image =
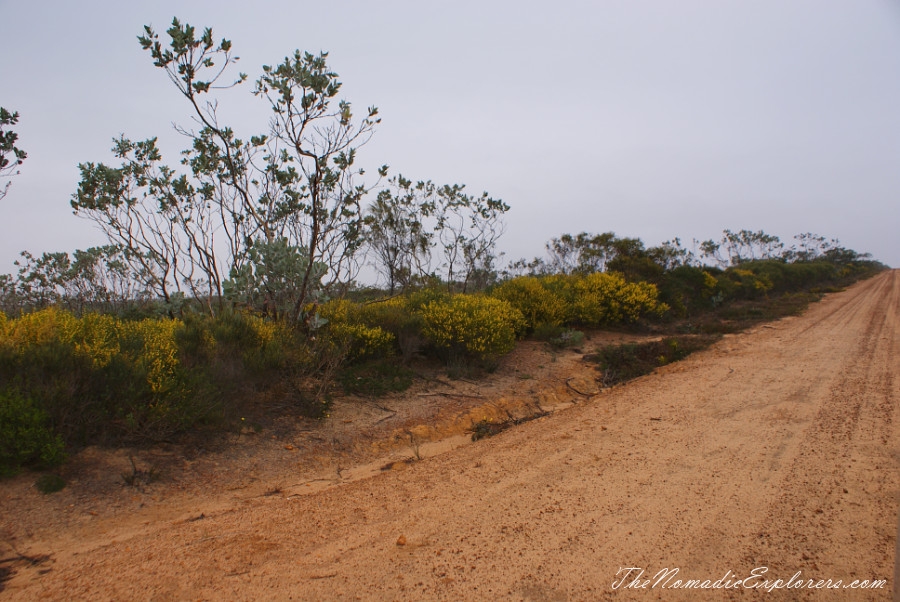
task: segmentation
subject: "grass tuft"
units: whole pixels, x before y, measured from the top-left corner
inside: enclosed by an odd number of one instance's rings
[[[152,466],[148,469],[137,468],[133,456],[128,456],[132,467],[131,473],[125,472],[121,474],[124,483],[128,486],[139,489],[144,485],[150,484],[158,480],[161,476],[159,472]]]

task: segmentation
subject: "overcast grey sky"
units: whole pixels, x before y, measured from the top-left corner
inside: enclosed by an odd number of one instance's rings
[[[892,0],[673,0],[381,2],[112,2],[0,2],[0,105],[20,113],[20,145],[29,155],[4,202],[0,229],[0,272],[11,271],[18,252],[71,251],[105,242],[91,224],[72,215],[68,200],[78,185],[78,162],[111,160],[111,138],[123,133],[134,140],[158,135],[172,165],[185,141],[172,131],[172,122],[190,125],[189,107],[135,40],[147,23],[163,36],[173,16],[232,40],[240,69],[255,80],[264,64],[278,63],[295,49],[330,52],[329,62],[344,83],[341,95],[359,108],[378,106],[384,122],[359,157],[365,166],[391,165],[391,173],[443,183],[464,183],[472,194],[487,191],[512,206],[500,246],[509,259],[542,255],[545,241],[562,233],[615,231],[620,236],[639,237],[649,246],[677,236],[686,241],[720,237],[722,229],[762,229],[788,242],[795,233],[814,231],[896,267],[900,262],[900,5]],[[221,95],[223,113],[242,137],[266,130],[265,106],[250,94],[250,83]]]

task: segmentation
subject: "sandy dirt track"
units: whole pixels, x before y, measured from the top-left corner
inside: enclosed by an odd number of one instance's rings
[[[828,297],[803,314],[725,338],[708,350],[560,412],[397,471],[342,484],[310,494],[262,497],[207,512],[197,520],[162,521],[138,531],[111,532],[74,552],[56,553],[50,572],[23,571],[9,582],[0,598],[68,600],[579,600],[634,599],[891,600],[900,481],[898,408],[900,275],[895,269]],[[730,573],[734,581],[767,566],[766,578],[788,580],[799,571],[805,580],[888,580],[881,590],[739,590],[686,591],[649,585],[643,590],[613,587],[621,567],[640,567],[648,579],[664,568],[681,570],[676,578],[714,581]]]

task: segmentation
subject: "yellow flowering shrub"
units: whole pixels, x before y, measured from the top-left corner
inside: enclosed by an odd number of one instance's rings
[[[391,332],[395,333],[405,328],[410,321],[413,314],[408,297],[394,297],[389,299],[367,303],[358,306],[358,315],[361,322],[370,325],[377,325]]]
[[[451,357],[460,356],[478,360],[492,361],[514,349],[516,336],[524,330],[526,322],[520,311],[504,300],[480,295],[455,295],[444,301],[438,300],[429,302],[421,310],[423,325],[423,335],[435,346],[448,352]]]
[[[521,312],[526,322],[526,326],[531,332],[540,325],[559,326],[566,321],[566,305],[565,300],[542,284],[541,280],[535,277],[520,277],[504,282],[493,290],[492,296],[506,301]]]
[[[240,318],[249,330],[249,335],[238,341],[233,342],[241,345],[241,356],[246,367],[256,371],[266,371],[281,368],[292,361],[297,343],[297,334],[292,326],[282,321],[268,320],[258,315],[242,314]]]
[[[288,324],[235,312],[216,316],[187,314],[184,320],[150,318],[132,321],[111,315],[85,314],[81,317],[56,309],[47,309],[11,319],[0,313],[0,394],[9,390],[9,399],[19,400],[11,410],[18,425],[42,424],[70,446],[167,436],[208,418],[227,416],[256,393],[280,387],[291,392],[289,381],[304,366],[314,371],[323,347],[317,347],[302,332]],[[376,353],[391,346],[391,335],[380,330],[351,324],[345,334],[361,341],[360,353]],[[16,443],[17,457],[25,458],[25,439]]]
[[[347,350],[347,359],[352,360],[379,357],[390,354],[393,350],[395,339],[394,335],[377,326],[371,327],[364,324],[341,323],[337,322],[328,326],[330,336],[334,338],[335,342]]]
[[[395,350],[399,351],[400,355],[404,362],[410,361],[412,357],[422,350],[424,342],[422,334],[422,321],[421,316],[410,297],[402,296],[379,301],[371,302],[361,306],[360,311],[360,317],[364,324],[380,326],[384,330],[393,335]]]
[[[393,352],[396,340],[396,336],[381,326],[391,310],[402,310],[402,298],[395,303],[372,304],[384,306],[377,310],[369,309],[369,305],[363,305],[344,299],[336,299],[323,304],[319,309],[319,316],[327,321],[327,332],[341,348],[346,349],[348,359],[352,361],[389,355]]]
[[[653,284],[642,282],[635,283],[627,282],[621,274],[614,273],[593,273],[585,275],[556,275],[545,278],[543,284],[565,300],[567,304],[567,323],[588,326],[605,326],[633,322],[646,315],[662,315],[669,307],[658,300],[658,290]]]
[[[121,322],[112,316],[95,314],[86,314],[78,320],[71,320],[72,327],[68,332],[76,354],[88,358],[94,368],[102,368],[110,364],[121,352],[120,337],[124,335]]]
[[[22,351],[29,348],[42,345],[57,340],[70,340],[77,320],[72,314],[51,308],[40,311],[26,314],[11,320],[7,320],[4,329],[3,344],[14,350]]]
[[[271,320],[267,320],[260,316],[252,314],[248,314],[243,317],[256,337],[257,343],[261,345],[267,345],[274,344],[282,338],[283,334],[284,324]]]
[[[190,378],[182,365],[176,333],[185,326],[181,321],[164,319],[125,320],[109,315],[86,314],[78,318],[68,312],[50,308],[6,321],[0,334],[0,378],[9,382],[48,416],[56,431],[70,442],[85,443],[118,431],[119,435],[160,434],[180,429],[196,420],[203,412],[197,389],[189,384]]]
[[[334,322],[345,322],[356,319],[358,313],[356,304],[347,299],[332,299],[318,306],[318,315],[329,323]]]
[[[121,322],[119,326],[119,335],[122,342],[122,354],[142,372],[146,374],[146,381],[154,395],[177,392],[179,385],[178,372],[180,367],[178,346],[175,339],[175,332],[183,326],[179,320],[142,320],[134,322]]]

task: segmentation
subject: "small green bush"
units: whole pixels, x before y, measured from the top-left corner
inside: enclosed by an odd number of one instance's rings
[[[217,316],[187,315],[184,320],[161,318],[126,320],[110,315],[86,314],[80,317],[52,308],[12,319],[0,318],[0,381],[10,383],[47,416],[49,428],[71,446],[165,438],[204,422],[232,418],[245,397],[252,397],[271,389],[288,390],[299,374],[310,383],[321,373],[323,355],[300,330],[284,323],[236,312]],[[313,404],[305,400],[298,408],[310,407],[315,415],[321,414],[318,396]],[[329,366],[339,362],[340,358],[328,356]]]
[[[364,396],[381,397],[390,393],[406,391],[413,383],[413,373],[398,363],[396,359],[380,359],[347,367],[341,371],[338,380],[345,393]]]
[[[545,324],[536,328],[532,336],[537,340],[546,342],[553,347],[559,349],[579,347],[583,344],[585,337],[583,332],[560,326],[554,326]]]
[[[665,272],[658,285],[660,300],[668,305],[675,316],[685,317],[708,311],[715,307],[717,295],[721,294],[718,280],[709,268],[703,268],[687,265],[682,265]]]
[[[211,367],[217,372],[221,364],[232,364],[231,369],[240,372],[244,371],[264,377],[287,366],[292,360],[296,348],[304,344],[303,339],[296,330],[285,322],[265,319],[259,316],[242,312],[224,312],[216,316],[197,314],[187,316],[175,332],[181,362],[192,369],[203,370]],[[216,373],[214,378],[218,379],[225,375]]]
[[[662,340],[643,343],[632,343],[605,346],[596,353],[585,358],[596,363],[603,373],[602,384],[608,386],[636,378],[649,373],[660,366],[683,359],[692,353],[706,348],[720,337],[711,335],[672,337]]]
[[[727,269],[719,280],[724,284],[729,282],[733,285],[727,292],[727,296],[731,298],[752,299],[763,297],[772,289],[773,285],[772,281],[764,274],[758,274],[753,271],[743,267],[734,267]]]
[[[328,413],[327,384],[338,366],[346,359],[346,345],[332,336],[327,327],[317,330],[314,336],[309,336],[300,328],[281,320],[265,319],[257,315],[238,311],[222,313],[216,316],[196,315],[185,319],[184,327],[178,331],[182,362],[196,378],[196,391],[211,391],[216,404],[210,414],[227,421],[243,418],[251,402],[256,411],[265,409],[267,405],[254,402],[275,397],[283,408],[288,400],[292,409],[307,417],[319,419]]]
[[[65,458],[65,447],[62,438],[52,431],[47,414],[37,407],[32,400],[23,396],[14,389],[0,390],[0,476],[9,476],[15,474],[23,467],[48,468],[60,464]]]
[[[548,342],[551,346],[559,349],[570,348],[575,348],[579,347],[583,344],[585,337],[584,333],[578,330],[566,329],[558,336],[550,338]]]
[[[63,478],[55,474],[49,473],[40,476],[35,483],[35,487],[42,493],[46,495],[60,491],[65,487],[66,482]]]

